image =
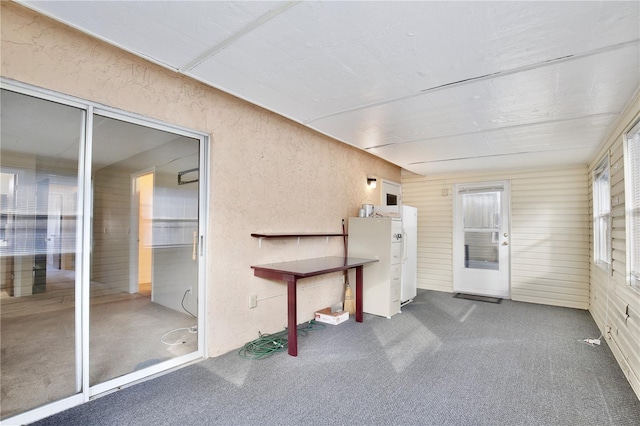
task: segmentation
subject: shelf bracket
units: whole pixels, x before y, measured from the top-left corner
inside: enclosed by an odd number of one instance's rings
[[[258,245],[259,249],[261,248],[262,244],[262,239],[264,238],[260,237],[258,239]]]

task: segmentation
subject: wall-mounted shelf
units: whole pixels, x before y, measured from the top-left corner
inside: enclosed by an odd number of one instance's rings
[[[251,236],[259,239],[259,248],[261,248],[262,239],[280,239],[297,238],[299,244],[301,238],[320,237],[325,237],[327,241],[329,237],[339,237],[337,236],[345,237],[349,234],[337,233],[252,233]]]

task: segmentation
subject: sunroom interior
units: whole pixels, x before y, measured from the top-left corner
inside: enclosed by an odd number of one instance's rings
[[[368,177],[400,186],[402,203],[418,208],[418,289],[451,293],[456,291],[455,198],[461,188],[507,181],[509,190],[509,260],[507,300],[588,310],[636,395],[640,395],[640,289],[630,273],[631,215],[628,142],[640,118],[640,7],[637,2],[506,3],[362,2],[198,2],[190,9],[170,2],[54,2],[2,1],[2,126],[0,252],[2,350],[1,421],[33,421],[161,373],[233,351],[261,333],[281,330],[286,322],[287,300],[283,285],[254,276],[250,265],[345,254],[341,237],[258,241],[251,233],[341,233],[341,220],[358,215],[362,204],[381,204],[382,190],[367,185]],[[297,320],[302,323],[345,296],[342,274],[332,274],[306,279],[299,287]],[[602,199],[611,201],[608,217],[595,214]],[[608,238],[601,239],[597,220],[605,220]]]

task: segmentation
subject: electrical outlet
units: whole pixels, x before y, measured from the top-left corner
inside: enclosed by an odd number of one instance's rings
[[[249,308],[255,308],[257,305],[257,295],[255,294],[251,294],[249,300]]]

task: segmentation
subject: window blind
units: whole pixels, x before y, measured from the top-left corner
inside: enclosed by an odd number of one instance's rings
[[[610,193],[610,180],[609,155],[607,154],[600,162],[594,172],[593,181],[593,199],[594,233],[594,260],[598,263],[610,264],[611,260],[611,239],[610,214],[611,210]]]
[[[628,246],[631,278],[631,283],[635,285],[640,285],[640,121],[635,125],[626,136],[626,147],[625,154],[627,160],[625,166],[627,171],[627,175],[625,181],[627,226],[628,226],[627,234],[629,242]]]

